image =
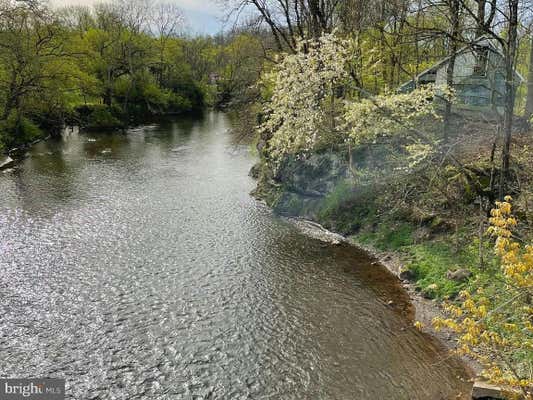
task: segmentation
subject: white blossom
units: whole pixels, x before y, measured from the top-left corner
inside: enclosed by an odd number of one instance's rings
[[[295,154],[308,152],[313,149],[323,134],[327,131],[324,127],[328,114],[325,103],[333,94],[335,88],[348,77],[346,65],[349,51],[350,42],[338,38],[333,34],[325,34],[318,40],[303,41],[299,43],[297,54],[285,55],[282,60],[263,81],[273,83],[273,95],[265,111],[269,116],[266,122],[259,127],[261,131],[270,133],[271,137],[269,144],[271,158],[277,161],[281,160],[285,154]]]

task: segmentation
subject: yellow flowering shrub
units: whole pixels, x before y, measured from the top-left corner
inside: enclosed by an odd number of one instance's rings
[[[461,291],[460,296],[461,302],[445,306],[450,318],[435,318],[433,322],[436,329],[449,328],[458,334],[458,352],[472,357],[480,362],[484,368],[484,376],[494,383],[519,389],[526,398],[533,399],[533,245],[523,245],[514,237],[513,232],[518,223],[512,214],[511,197],[507,196],[503,202],[497,202],[491,213],[489,233],[495,237],[495,253],[500,261],[500,271],[494,276],[494,280],[501,280],[501,284],[485,288],[481,287],[474,291]]]

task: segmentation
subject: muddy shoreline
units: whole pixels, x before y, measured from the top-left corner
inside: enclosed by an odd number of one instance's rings
[[[397,277],[401,284],[408,294],[413,306],[415,312],[414,319],[422,323],[422,331],[436,337],[450,352],[456,349],[457,336],[454,332],[447,330],[436,331],[431,323],[435,317],[446,317],[444,310],[437,300],[427,299],[416,288],[416,283],[400,278],[400,272],[404,267],[399,255],[392,252],[383,252],[368,246],[361,244],[354,240],[347,239],[350,244],[363,251],[376,260],[376,263],[384,267],[395,276]],[[474,360],[465,356],[458,357],[463,361],[470,376],[474,378],[480,374],[482,369],[480,365]]]
[[[399,255],[393,252],[384,252],[360,243],[353,239],[328,230],[316,222],[300,218],[287,218],[287,220],[298,227],[303,233],[312,237],[329,243],[332,245],[346,244],[352,246],[365,253],[373,260],[373,264],[382,266],[397,278],[400,284],[407,293],[412,304],[414,312],[414,321],[418,321],[422,323],[421,331],[437,339],[440,344],[446,349],[450,351],[450,356],[459,358],[465,366],[465,369],[472,381],[481,373],[482,367],[474,360],[465,356],[458,356],[451,353],[456,349],[457,336],[455,333],[448,330],[437,331],[433,328],[432,321],[435,317],[444,317],[445,315],[443,308],[437,301],[425,298],[420,292],[415,289],[416,283],[400,278],[400,272],[404,269],[404,265]]]

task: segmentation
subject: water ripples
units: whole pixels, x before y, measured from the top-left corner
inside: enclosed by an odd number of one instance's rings
[[[330,247],[306,237],[247,195],[255,183],[245,174],[253,161],[246,146],[235,146],[227,132],[228,122],[223,114],[212,113],[197,121],[173,121],[124,135],[85,135],[73,133],[60,142],[41,142],[19,168],[0,177],[0,377],[66,377],[69,399],[451,399],[468,389],[462,369],[451,359],[438,363],[445,355],[431,339],[413,329],[405,311],[409,306],[407,297],[391,276],[374,266],[364,256],[347,247]],[[386,305],[393,298],[397,308]]]

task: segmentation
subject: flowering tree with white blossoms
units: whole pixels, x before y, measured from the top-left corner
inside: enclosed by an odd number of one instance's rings
[[[263,79],[263,83],[273,87],[273,95],[265,111],[269,118],[260,127],[260,131],[270,137],[269,144],[269,156],[277,163],[287,154],[300,154],[311,151],[320,142],[324,135],[331,134],[332,122],[335,117],[332,104],[335,104],[335,89],[348,78],[347,62],[350,51],[350,41],[340,39],[333,34],[325,34],[317,40],[301,41],[298,45],[298,53],[285,55],[280,63]]]
[[[406,150],[417,153],[410,159],[419,161],[430,153],[434,142],[424,134],[416,131],[416,126],[420,119],[427,116],[436,116],[433,100],[436,91],[431,86],[419,88],[409,93],[396,93],[390,92],[375,96],[355,86],[350,81],[349,65],[356,45],[351,41],[339,38],[333,34],[325,34],[317,40],[302,41],[298,44],[298,53],[286,55],[263,80],[264,85],[273,89],[273,93],[264,113],[269,116],[259,128],[264,137],[269,137],[268,150],[270,159],[278,166],[281,160],[288,154],[299,155],[310,152],[320,146],[344,142],[348,147],[375,140],[378,136],[388,136],[409,132],[412,139]],[[363,94],[364,100],[340,100],[338,94],[340,86],[346,91],[357,91]]]
[[[411,167],[415,166],[432,154],[438,141],[418,129],[421,120],[426,117],[440,118],[435,109],[434,99],[436,92],[432,84],[417,88],[409,93],[401,93],[387,92],[383,94],[366,98],[356,102],[346,102],[344,117],[346,134],[346,141],[350,149],[351,145],[358,145],[364,142],[375,142],[377,138],[403,134],[405,138],[409,139],[405,149],[409,155],[407,159]]]
[[[385,136],[397,134],[401,130],[410,131],[419,139],[423,139],[425,134],[417,132],[417,126],[422,118],[428,116],[438,117],[434,105],[433,99],[435,95],[434,86],[428,85],[416,89],[408,93],[394,93],[390,92],[364,99],[357,102],[347,102],[345,106],[345,112],[344,116],[349,137],[355,145],[364,141],[372,141],[379,136]]]

